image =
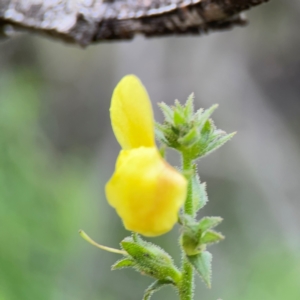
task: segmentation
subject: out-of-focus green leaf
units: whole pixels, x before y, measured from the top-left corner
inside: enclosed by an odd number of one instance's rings
[[[159,290],[166,285],[172,284],[172,281],[164,280],[157,280],[147,288],[144,295],[143,300],[150,300],[151,297],[154,293],[155,292]]]
[[[201,239],[201,243],[206,244],[210,244],[219,242],[225,238],[221,233],[212,230],[208,230],[210,231],[205,232]]]
[[[207,286],[209,289],[211,286],[211,275],[212,271],[211,269],[212,257],[211,253],[207,251],[204,251],[196,255],[191,256],[187,256],[188,259]]]

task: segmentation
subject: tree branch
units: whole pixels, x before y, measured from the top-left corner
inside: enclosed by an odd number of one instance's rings
[[[156,36],[174,34],[199,34],[209,31],[230,28],[235,25],[243,25],[247,22],[239,13],[269,0],[102,0],[0,0],[0,27],[5,28],[10,25],[17,29],[32,31],[53,36],[64,41],[86,46],[95,42],[110,40],[117,40],[132,39],[136,33],[140,33],[146,36]]]

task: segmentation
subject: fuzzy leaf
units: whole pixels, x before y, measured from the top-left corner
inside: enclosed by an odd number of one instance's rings
[[[203,208],[206,204],[208,202],[208,198],[206,190],[206,183],[204,182],[200,184],[200,194],[199,209]]]
[[[188,259],[207,286],[209,288],[211,288],[211,269],[212,257],[211,253],[207,251],[204,251],[196,255],[191,256],[187,256]]]
[[[201,239],[201,243],[204,244],[209,244],[216,243],[224,239],[225,237],[220,233],[212,230],[208,230],[210,231],[205,232]]]
[[[192,196],[195,215],[197,212],[197,211],[204,207],[205,205],[208,201],[208,197],[206,191],[206,183],[200,183],[200,180],[198,174],[196,173],[193,177],[191,182],[192,186]]]
[[[173,113],[174,115],[172,108],[167,105],[166,103],[162,102],[163,103],[158,103],[158,105],[160,108],[165,118],[165,121],[169,123],[173,123]]]
[[[210,140],[208,141],[212,142],[217,139],[221,138],[221,137],[226,135],[226,132],[222,130],[214,128],[213,132],[210,135]]]
[[[135,265],[135,264],[131,259],[127,258],[124,258],[119,260],[110,268],[113,270],[121,269],[123,268],[134,267]]]
[[[133,241],[132,237],[128,237],[121,241],[121,245],[124,250],[131,256],[135,259],[137,259],[137,260],[145,255],[150,255],[148,249],[139,244],[134,241]]]
[[[161,157],[165,159],[166,157],[166,145],[164,145],[159,148],[159,152],[161,156]]]
[[[178,138],[178,143],[187,147],[191,147],[193,145],[198,141],[200,136],[196,127],[193,127],[188,133],[179,139]]]
[[[132,237],[128,237],[124,239],[121,243],[122,248],[126,251],[135,265],[134,266],[135,269],[142,273],[160,280],[172,279],[175,283],[179,280],[180,276],[180,272],[174,264],[171,256],[161,248],[149,242],[142,240],[138,235],[134,235],[135,239]]]
[[[194,115],[194,120],[196,124],[199,123],[201,116],[204,110],[202,109],[204,108],[199,108],[201,109],[198,109]]]
[[[175,106],[175,109],[179,111],[183,114],[184,110],[182,105],[181,104],[177,98],[174,102]]]
[[[161,124],[156,123],[155,126],[155,138],[159,141],[164,144],[167,144],[167,141],[164,134],[163,127]]]
[[[184,114],[179,110],[177,109],[175,109],[174,114],[174,123],[176,126],[184,124],[186,121]]]
[[[194,111],[194,93],[192,93],[188,98],[185,105],[184,110],[184,114],[188,121],[190,121],[193,115]]]
[[[162,288],[164,286],[170,284],[172,284],[172,281],[164,280],[158,280],[154,282],[145,290],[145,292],[143,298],[143,300],[149,300],[153,294],[155,292]]]
[[[192,256],[190,255],[195,255],[199,253],[204,250],[205,250],[205,245],[201,245],[202,230],[199,227],[199,223],[195,221],[193,217],[188,215],[184,215],[182,219],[183,225],[183,230],[182,234],[180,238],[180,243],[186,254]]]
[[[213,128],[213,123],[211,119],[208,119],[205,123],[203,127],[202,128],[201,133],[201,137],[206,136],[208,137],[210,133],[211,135]]]
[[[216,109],[218,107],[217,103],[206,110],[198,117],[197,126],[199,131],[201,132],[204,126],[208,120],[209,118]]]
[[[216,140],[211,142],[205,150],[204,153],[204,155],[207,155],[211,153],[222,146],[233,137],[236,133],[237,132],[233,132],[233,133],[225,135],[221,137],[216,139]]]
[[[198,210],[199,210],[201,205],[200,204],[201,186],[199,175],[196,172],[193,177],[191,181],[192,189],[192,196],[193,206],[195,214],[196,214]]]
[[[217,226],[223,219],[220,217],[204,217],[199,221],[198,228],[201,229],[202,232],[204,232]]]

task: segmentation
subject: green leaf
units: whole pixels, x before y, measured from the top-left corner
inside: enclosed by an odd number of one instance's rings
[[[211,253],[207,251],[204,251],[196,255],[191,256],[187,256],[188,260],[192,264],[194,268],[203,280],[209,289],[210,287],[211,289],[211,269],[212,257]]]
[[[119,260],[113,265],[112,265],[111,269],[114,270],[125,268],[132,267],[136,266],[135,265],[135,263],[129,258],[124,258]]]
[[[201,229],[202,232],[204,232],[215,227],[220,223],[221,223],[223,219],[220,217],[203,217],[199,222],[198,228]]]
[[[205,150],[204,153],[204,155],[207,155],[211,153],[222,146],[233,137],[236,133],[237,132],[233,132],[233,133],[225,135],[211,142]]]
[[[208,198],[206,190],[206,182],[204,182],[200,184],[200,195],[199,208],[198,210],[204,207],[208,201]]]
[[[226,132],[222,130],[218,129],[214,129],[212,133],[210,135],[210,140],[208,141],[213,142],[215,140],[216,140],[226,135]]]
[[[165,125],[164,127],[164,125],[157,122],[155,122],[155,128],[156,128],[163,132],[164,130]]]
[[[185,105],[184,110],[184,114],[188,121],[190,121],[192,119],[194,111],[194,93],[192,93],[188,98]]]
[[[134,263],[134,268],[140,272],[147,275],[155,278],[160,280],[170,279],[177,283],[181,276],[180,272],[174,264],[171,256],[160,247],[151,243],[145,241],[141,239],[141,237],[135,234],[135,239],[132,237],[128,237],[124,239],[121,243],[122,248],[129,254],[130,258]]]
[[[137,260],[145,255],[150,255],[148,249],[146,248],[134,241],[132,237],[126,237],[121,243],[122,248],[131,256],[135,259],[137,259]]]
[[[166,159],[166,149],[167,147],[168,146],[164,145],[159,148],[159,152],[162,158]]]
[[[199,227],[199,223],[195,221],[193,217],[189,215],[185,214],[182,218],[182,222],[183,229],[182,234],[180,238],[180,243],[186,254],[192,256],[190,255],[195,255],[205,250],[206,245],[201,245],[202,230]]]
[[[204,110],[205,109],[201,108],[199,109],[198,109],[194,115],[194,122],[197,124],[200,120],[202,114]]]
[[[200,131],[201,133],[202,129],[208,120],[209,118],[216,109],[218,107],[217,103],[206,110],[200,115],[198,116],[197,125],[199,131]]]
[[[182,125],[188,122],[186,120],[184,108],[176,98],[175,103],[174,101],[175,105],[173,109],[174,111],[174,116],[173,118],[175,126]]]
[[[160,123],[155,123],[155,138],[159,141],[164,144],[168,144],[167,140],[164,134],[164,130],[163,125],[159,124]]]
[[[160,108],[165,118],[165,120],[166,122],[173,123],[173,116],[174,114],[172,108],[167,105],[166,103],[162,102],[163,103],[158,103],[158,105]]]
[[[213,121],[210,119],[208,119],[205,123],[203,127],[202,128],[201,132],[201,136],[205,136],[204,135],[208,137],[210,133],[211,135],[213,128]]]
[[[198,131],[196,127],[193,127],[187,134],[182,137],[178,139],[178,143],[186,147],[190,147],[192,146],[199,140],[200,136]]]
[[[146,290],[143,297],[143,300],[149,300],[153,294],[155,292],[162,288],[164,286],[169,284],[173,284],[173,282],[172,281],[164,280],[158,280],[154,282],[146,289]]]
[[[205,232],[202,237],[201,239],[201,243],[204,244],[209,244],[216,243],[224,239],[225,237],[220,233],[212,230],[208,230],[210,231]]]
[[[184,124],[186,121],[184,114],[179,110],[177,109],[175,109],[174,114],[174,123],[176,126]]]
[[[191,181],[192,187],[192,198],[195,215],[197,212],[197,211],[204,207],[205,205],[208,201],[208,197],[206,191],[206,183],[200,183],[199,175],[196,173],[193,177]]]
[[[197,211],[199,210],[201,205],[200,204],[201,186],[199,175],[196,173],[195,173],[191,181],[192,189],[192,194],[193,210],[196,216]]]
[[[184,109],[183,107],[177,98],[174,102],[175,106],[175,110],[176,110],[180,111],[183,115]]]

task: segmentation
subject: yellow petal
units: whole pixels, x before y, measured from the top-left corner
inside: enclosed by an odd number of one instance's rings
[[[135,149],[121,151],[117,163],[115,172],[109,181],[106,186],[106,194],[108,201],[116,210],[123,222],[126,229],[148,236],[156,236],[169,232],[177,221],[178,215],[178,211],[185,201],[187,190],[187,181],[180,173],[164,161],[155,147],[149,148],[142,147]]]
[[[114,90],[111,103],[110,112],[111,120],[114,133],[119,143],[123,149],[130,149],[143,146],[146,147],[152,147],[155,145],[154,130],[154,121],[152,107],[146,90],[138,78],[133,75],[127,75],[120,81]]]

